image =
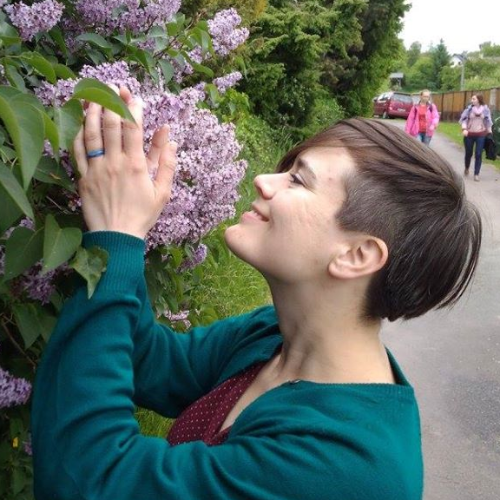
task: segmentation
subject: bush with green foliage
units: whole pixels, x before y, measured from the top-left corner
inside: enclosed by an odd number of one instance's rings
[[[177,12],[180,2],[130,1],[126,10],[108,8],[97,0],[59,2],[48,0],[27,4],[0,0],[0,449],[0,499],[5,500],[27,500],[32,498],[28,398],[36,367],[66,296],[71,294],[77,273],[87,281],[90,296],[106,266],[107,254],[98,248],[84,250],[80,245],[84,227],[76,185],[78,175],[72,166],[70,148],[84,118],[83,100],[97,102],[128,119],[132,118],[126,106],[107,84],[126,85],[145,102],[145,135],[147,148],[153,131],[168,121],[173,139],[179,143],[178,166],[172,199],[162,215],[177,227],[194,229],[182,233],[155,226],[148,236],[147,279],[150,295],[158,320],[182,329],[188,320],[192,324],[210,322],[218,317],[211,303],[197,303],[192,291],[202,278],[202,268],[196,266],[207,253],[199,239],[221,222],[234,214],[238,182],[244,174],[245,164],[237,158],[240,150],[233,124],[220,122],[217,117],[231,117],[245,106],[245,97],[225,88],[238,78],[223,73],[231,65],[222,57],[245,39],[246,31],[237,27],[238,17],[235,11],[221,12],[208,21],[198,17],[191,19]],[[209,178],[212,202],[202,197]],[[183,201],[201,209],[194,217]]]

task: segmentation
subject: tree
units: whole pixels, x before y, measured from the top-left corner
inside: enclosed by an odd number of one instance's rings
[[[346,54],[351,58],[357,58],[357,64],[353,66],[351,72],[339,81],[334,91],[338,97],[341,105],[345,108],[348,115],[363,115],[368,113],[371,107],[373,97],[390,72],[392,61],[399,58],[402,48],[398,35],[402,27],[401,22],[405,13],[410,7],[402,0],[373,0],[366,3],[366,7],[360,16],[362,45],[354,47]]]
[[[431,87],[435,90],[441,89],[442,83],[442,74],[443,68],[450,66],[451,58],[442,38],[438,45],[431,49],[431,55],[433,76],[434,76]]]
[[[421,55],[421,47],[422,47],[420,42],[413,42],[410,46],[410,48],[408,49],[406,54],[407,58],[407,64],[408,68],[411,68],[417,61]]]
[[[421,56],[413,66],[408,71],[406,78],[406,87],[413,91],[428,88],[434,91],[435,77],[433,63],[430,55],[426,54]]]
[[[500,57],[500,45],[493,44],[490,42],[486,42],[480,45],[480,50],[481,54],[485,57]]]
[[[253,28],[253,33],[246,56],[247,64],[247,79],[241,84],[241,89],[248,94],[252,104],[253,111],[276,127],[288,126],[298,132],[297,128],[309,125],[316,100],[326,92],[325,85],[335,97],[338,79],[352,72],[358,60],[356,56],[349,56],[350,51],[361,46],[359,15],[364,7],[364,0],[339,0],[333,3],[316,0],[308,0],[299,3],[288,0],[273,0]]]

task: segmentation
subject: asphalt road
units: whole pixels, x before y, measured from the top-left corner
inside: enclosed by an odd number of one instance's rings
[[[420,405],[425,465],[425,487],[424,500],[500,500],[500,171],[484,162],[479,182],[473,182],[471,174],[466,180],[467,195],[479,208],[483,216],[484,236],[479,266],[474,282],[459,304],[449,311],[428,313],[424,317],[406,322],[385,323],[383,339],[395,355],[415,388]],[[463,173],[463,149],[444,136],[437,133],[430,146],[449,161],[458,172]],[[404,122],[395,120],[389,123],[402,128]]]

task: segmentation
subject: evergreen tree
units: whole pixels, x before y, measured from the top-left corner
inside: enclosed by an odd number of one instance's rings
[[[421,49],[422,47],[420,42],[416,41],[411,44],[409,49],[408,49],[406,54],[407,56],[407,64],[408,68],[410,68],[416,63],[419,58],[421,54]]]
[[[402,27],[401,20],[409,7],[404,0],[371,0],[365,3],[365,9],[360,18],[361,26],[362,48],[357,47],[350,50],[347,56],[357,59],[357,64],[352,68],[352,72],[340,81],[334,90],[339,97],[339,101],[349,115],[364,115],[369,113],[372,105],[372,98],[377,92],[380,86],[390,73],[392,61],[399,58],[402,49],[398,36]]]
[[[444,68],[450,66],[451,58],[445,45],[443,39],[441,39],[438,45],[431,50],[432,69],[434,77],[433,81],[433,85],[429,85],[435,90],[438,90],[442,88],[442,72]]]

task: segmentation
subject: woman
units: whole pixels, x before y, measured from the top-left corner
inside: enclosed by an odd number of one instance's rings
[[[32,410],[32,426],[36,498],[120,500],[151,499],[339,499],[421,500],[423,475],[419,418],[414,392],[396,361],[379,339],[381,319],[413,318],[433,308],[451,305],[462,295],[476,268],[482,226],[477,212],[465,199],[463,183],[444,160],[391,126],[369,120],[345,120],[292,149],[281,161],[276,173],[255,177],[256,199],[251,208],[225,234],[229,249],[263,273],[269,284],[275,304],[180,335],[155,322],[144,282],[144,238],[169,197],[175,162],[175,145],[168,141],[168,129],[158,131],[148,158],[143,155],[141,103],[122,87],[121,94],[139,125],[135,126],[93,103],[89,106],[84,127],[75,140],[75,155],[81,175],[79,187],[88,231],[83,245],[103,247],[110,254],[107,269],[90,300],[83,286],[65,306],[38,371]],[[178,419],[166,440],[141,436],[134,415],[135,404]],[[159,167],[155,181],[150,179],[148,169]]]
[[[433,134],[439,123],[439,113],[436,106],[430,101],[431,95],[430,91],[425,89],[420,92],[420,101],[412,107],[406,122],[405,131],[412,136],[416,138],[426,145],[430,144]]]
[[[468,176],[471,161],[475,147],[474,181],[478,182],[482,163],[482,155],[487,135],[492,133],[492,122],[491,113],[487,105],[484,104],[484,97],[480,94],[474,94],[471,99],[471,104],[463,111],[459,120],[464,138],[465,154],[465,166],[464,175]]]

